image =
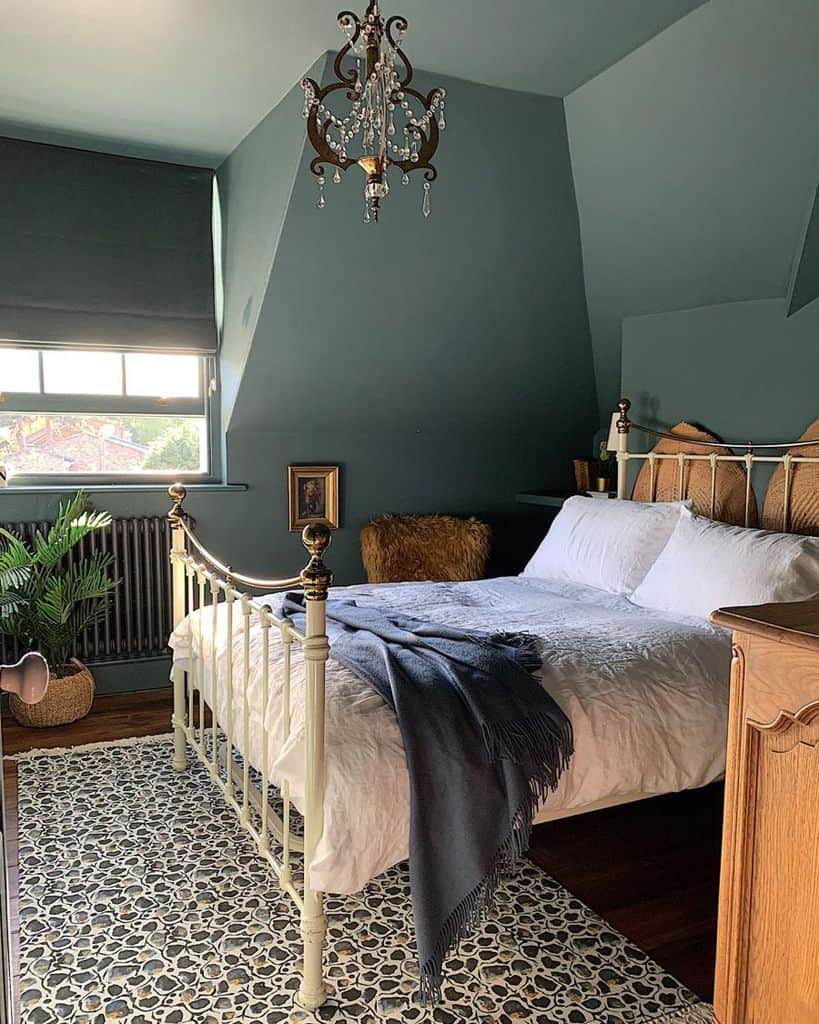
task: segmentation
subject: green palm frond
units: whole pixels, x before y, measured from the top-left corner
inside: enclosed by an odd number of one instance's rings
[[[111,579],[107,572],[113,561],[111,554],[95,553],[76,565],[49,579],[43,588],[39,602],[44,616],[54,623],[68,623],[76,605],[105,597],[119,582]]]
[[[3,589],[24,587],[32,572],[32,557],[25,544],[15,541],[13,545],[10,545],[0,552],[0,585]]]
[[[18,592],[0,590],[0,633],[5,632],[4,625],[4,620],[9,620],[12,615],[18,610],[22,603],[22,598]]]
[[[20,607],[12,610],[7,608],[3,610],[3,614],[0,614],[0,634],[18,640],[23,632],[20,621]]]
[[[30,567],[33,563],[33,557],[21,538],[5,528],[0,527],[0,572]]]
[[[110,524],[111,516],[106,512],[80,511],[71,518],[64,514],[65,511],[72,511],[70,504],[65,510],[61,507],[57,522],[51,528],[46,537],[38,531],[35,537],[35,551],[37,562],[44,567],[51,567],[57,564],[78,542],[91,533]]]
[[[80,635],[87,629],[103,620],[106,613],[106,606],[102,601],[94,604],[85,604],[75,609],[69,617],[66,626],[72,639]]]
[[[91,503],[85,491],[79,490],[65,502],[60,501],[56,518],[50,532],[54,534],[62,534],[68,526],[82,515],[91,510]]]
[[[112,554],[97,552],[85,557],[74,556],[73,564],[66,565],[68,553],[85,537],[111,523],[110,513],[93,511],[84,493],[80,492],[61,504],[54,525],[45,533],[37,530],[31,547],[9,530],[0,527],[0,633],[12,636],[24,647],[39,649],[53,667],[58,668],[68,661],[82,632],[105,616],[108,607],[107,596],[120,581],[111,578]]]
[[[0,527],[0,615],[5,616],[9,615],[22,599],[21,591],[25,586],[31,576],[33,561],[32,557],[22,540],[8,530]]]

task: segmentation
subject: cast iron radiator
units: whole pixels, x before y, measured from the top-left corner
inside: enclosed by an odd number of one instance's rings
[[[99,551],[112,553],[114,560],[110,574],[120,582],[107,599],[108,607],[105,617],[81,636],[75,655],[85,662],[114,662],[168,655],[167,641],[173,627],[170,565],[168,555],[171,545],[170,524],[164,516],[114,519],[109,526],[87,535],[65,559],[65,567],[70,567],[75,559]],[[51,524],[45,522],[3,524],[6,528],[30,543],[37,531],[46,532]],[[10,637],[0,635],[0,662],[14,662],[20,654]]]

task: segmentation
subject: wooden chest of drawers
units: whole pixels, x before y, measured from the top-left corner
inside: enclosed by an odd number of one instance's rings
[[[819,601],[720,610],[713,620],[735,631],[719,922],[715,1003],[718,1024],[817,1024],[819,1020]]]

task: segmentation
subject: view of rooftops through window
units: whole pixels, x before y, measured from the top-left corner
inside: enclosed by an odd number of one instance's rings
[[[202,358],[175,354],[128,353],[0,348],[0,463],[6,466],[8,475],[129,474],[202,473],[208,471],[208,431],[202,395]]]

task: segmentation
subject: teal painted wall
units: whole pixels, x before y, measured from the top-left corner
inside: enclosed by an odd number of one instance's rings
[[[795,257],[791,281],[788,293],[788,316],[819,298],[819,187],[817,185],[806,221],[806,225]]]
[[[578,225],[562,101],[418,73],[419,89],[443,83],[448,89],[448,124],[436,161],[440,176],[431,189],[432,217],[422,218],[420,180],[403,189],[396,178],[377,227],[362,224],[364,175],[354,167],[336,187],[328,177],[326,210],[317,210],[315,178],[307,170],[312,150],[302,157],[235,404],[228,436],[232,479],[253,479],[263,499],[269,528],[264,547],[281,565],[295,549],[298,539],[287,533],[285,482],[288,462],[339,462],[342,467],[342,528],[334,537],[332,565],[343,583],[362,578],[358,534],[365,521],[383,512],[444,512],[485,516],[494,526],[497,540],[493,571],[518,571],[535,540],[524,511],[512,501],[516,490],[567,482],[570,453],[585,448],[596,423],[591,350],[584,299]],[[233,539],[238,565],[264,558],[250,531]],[[270,137],[246,139],[264,168],[277,157]],[[229,224],[233,200],[250,209],[266,200],[228,188],[226,210]],[[233,155],[218,172],[219,181],[232,175]],[[225,342],[231,321],[230,294],[226,292]],[[243,251],[246,241],[236,233],[231,244]]]
[[[787,319],[784,299],[774,299],[734,303],[626,319],[623,324],[622,376],[624,393],[633,401],[633,418],[639,422],[669,426],[685,419],[698,421],[730,440],[781,441],[797,439],[819,413],[819,303],[814,302]]]
[[[596,422],[591,346],[584,299],[579,232],[562,101],[438,78],[449,89],[449,129],[442,139],[430,221],[422,218],[420,183],[394,192],[385,203],[382,223],[369,229],[361,222],[363,177],[352,171],[341,186],[328,185],[328,209],[315,208],[316,188],[307,166],[298,92],[290,93],[217,172],[222,200],[224,275],[223,379],[228,478],[249,485],[246,492],[191,492],[187,504],[204,542],[234,566],[266,575],[291,574],[306,558],[298,536],[287,531],[286,467],[292,462],[338,462],[342,468],[342,529],[336,533],[327,559],[340,584],[363,578],[357,533],[366,520],[384,511],[445,512],[486,517],[497,534],[491,571],[518,572],[541,537],[547,522],[542,511],[513,503],[516,491],[568,482],[570,454],[585,447]],[[100,669],[100,689],[134,689],[166,682],[169,663],[161,661]],[[164,514],[169,506],[164,493],[92,492],[93,501],[117,515]],[[0,491],[0,522],[53,516],[58,497]],[[491,140],[483,143],[480,130],[495,122]]]
[[[819,8],[815,0],[710,0],[565,99],[572,160],[579,205],[587,297],[594,347],[598,396],[603,420],[619,396],[621,322],[623,317],[726,302],[784,296],[808,206],[815,188],[819,114]]]

